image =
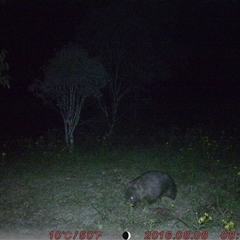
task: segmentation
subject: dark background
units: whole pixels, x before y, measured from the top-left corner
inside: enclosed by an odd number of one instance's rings
[[[159,128],[169,125],[185,128],[193,127],[199,124],[203,126],[216,128],[216,131],[226,128],[235,128],[239,126],[240,103],[239,99],[240,87],[240,6],[238,1],[178,1],[169,3],[169,1],[70,1],[8,1],[0,5],[0,48],[7,50],[8,54],[6,60],[10,66],[10,90],[0,85],[0,130],[1,140],[13,137],[41,135],[45,131],[52,128],[63,128],[62,117],[46,106],[29,91],[28,87],[36,78],[41,79],[42,75],[40,69],[57,51],[70,42],[79,42],[91,56],[99,56],[104,59],[108,47],[117,38],[124,42],[122,54],[126,67],[121,74],[125,86],[133,85],[138,87],[138,99],[132,91],[121,103],[119,111],[124,114],[117,128],[141,122],[142,129],[153,124]],[[95,121],[100,113],[93,107],[85,107],[82,118],[94,117]],[[138,102],[136,111],[133,117],[133,99]]]

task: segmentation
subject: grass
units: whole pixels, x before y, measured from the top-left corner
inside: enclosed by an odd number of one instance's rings
[[[5,231],[13,231],[23,233],[23,229],[38,229],[66,231],[70,229],[92,231],[103,231],[104,234],[120,236],[126,230],[131,231],[137,240],[146,231],[162,230],[169,231],[206,231],[220,234],[221,231],[230,231],[237,230],[240,224],[240,181],[239,146],[231,137],[219,137],[218,141],[197,129],[189,129],[184,133],[172,132],[150,138],[144,137],[143,143],[137,137],[133,143],[123,144],[135,137],[120,140],[116,138],[111,141],[97,138],[95,143],[88,143],[89,147],[79,144],[80,148],[69,154],[66,148],[56,138],[48,141],[47,137],[41,137],[37,139],[22,139],[15,142],[4,143],[1,154],[0,179],[0,230]],[[175,201],[165,198],[151,205],[142,205],[132,207],[124,198],[124,186],[130,180],[147,171],[157,169],[166,171],[174,178],[178,188],[178,195]]]

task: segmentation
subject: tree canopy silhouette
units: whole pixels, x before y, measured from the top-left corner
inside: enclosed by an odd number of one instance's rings
[[[101,96],[101,90],[106,84],[108,80],[108,77],[104,67],[97,59],[89,57],[86,51],[83,50],[79,45],[69,44],[56,53],[55,57],[49,61],[47,65],[43,67],[44,80],[36,80],[34,84],[29,89],[38,97],[42,98],[45,103],[50,105],[61,114],[64,122],[65,134],[65,141],[71,152],[74,142],[73,134],[81,116],[81,112],[85,102],[86,98],[91,97],[89,96],[97,97]]]

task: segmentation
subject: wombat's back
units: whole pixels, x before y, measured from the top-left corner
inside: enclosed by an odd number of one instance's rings
[[[174,181],[169,174],[166,173],[161,171],[150,171],[145,173],[133,180],[129,182],[126,186],[125,195],[127,199],[128,200],[132,203],[134,204],[139,201],[143,200],[143,199],[148,201],[149,202],[153,202],[157,200],[157,198],[160,198],[164,196],[171,198],[173,200],[175,200],[177,192],[177,188],[175,183]]]

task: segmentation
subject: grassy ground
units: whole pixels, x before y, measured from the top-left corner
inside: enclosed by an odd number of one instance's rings
[[[161,231],[171,231],[173,235],[178,231],[192,235],[198,231],[202,234],[209,234],[208,239],[222,239],[218,236],[224,231],[229,232],[234,230],[239,232],[240,220],[240,183],[239,144],[231,137],[226,137],[224,132],[216,140],[197,129],[189,129],[183,133],[176,131],[168,133],[160,133],[141,139],[131,136],[125,139],[95,137],[94,141],[85,142],[85,145],[78,142],[74,153],[69,154],[66,148],[60,143],[56,137],[41,137],[37,139],[22,139],[15,142],[8,142],[2,146],[0,173],[0,239],[18,237],[23,239],[32,238],[50,239],[49,232],[78,231],[94,231],[93,239],[97,239],[95,231],[101,231],[103,236],[98,239],[120,239],[123,231],[131,231],[133,239],[143,239],[147,231],[151,231],[150,239],[160,239]],[[179,192],[175,201],[165,198],[158,202],[148,205],[141,203],[133,208],[124,198],[124,187],[127,182],[149,170],[162,170],[167,172],[174,178]],[[64,239],[64,235],[60,235],[60,239]]]

